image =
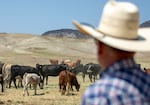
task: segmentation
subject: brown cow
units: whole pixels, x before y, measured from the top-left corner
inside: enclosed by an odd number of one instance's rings
[[[67,95],[69,95],[69,91],[72,90],[73,91],[72,85],[73,86],[75,86],[77,91],[79,91],[80,85],[77,80],[76,75],[66,70],[65,71],[61,71],[59,75],[59,86],[61,94],[62,95],[64,95],[67,87]]]
[[[56,59],[50,59],[49,62],[50,60],[50,64],[58,64],[60,62]]]
[[[62,64],[67,64],[68,66],[68,70],[70,70],[77,66],[78,64],[79,66],[81,62],[82,61],[78,59],[77,61],[72,61],[68,59],[63,61],[62,60]]]

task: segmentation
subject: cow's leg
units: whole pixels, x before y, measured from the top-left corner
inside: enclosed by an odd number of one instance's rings
[[[4,86],[2,82],[1,86],[2,84],[2,92],[4,92]]]
[[[23,85],[21,80],[21,86],[23,89]]]
[[[24,84],[23,95],[24,97],[25,95],[25,88],[26,90],[25,85],[27,84]]]
[[[73,85],[71,83],[71,88],[70,88],[72,92],[73,90]]]
[[[17,89],[16,80],[16,79],[13,80],[15,88]]]
[[[96,82],[95,81],[95,75],[92,75],[92,81]]]
[[[60,88],[61,95],[64,95],[64,85],[61,85]]]
[[[28,83],[25,82],[24,86],[23,95],[24,96],[25,96],[25,92],[27,92],[27,95],[29,95],[28,90]]]
[[[83,82],[85,82],[85,75],[86,74],[82,73]]]
[[[61,84],[59,82],[59,92],[61,92]]]
[[[71,85],[68,83],[67,84],[67,95],[69,95],[69,93]]]
[[[45,75],[44,77],[43,75],[43,85],[44,83]]]
[[[18,87],[23,87],[22,83],[22,79],[21,76],[18,80]]]
[[[4,88],[3,81],[1,81],[1,89],[2,87],[1,92],[4,92]]]
[[[5,88],[8,88],[8,85],[5,84],[7,84],[6,80],[2,81],[4,82],[3,85]]]
[[[33,85],[34,91],[34,95],[36,95],[37,85],[35,84]]]
[[[24,87],[24,93],[25,95],[25,90],[26,92],[29,97],[28,86],[29,83],[26,83]]]
[[[11,87],[11,83],[13,79],[10,75],[9,78],[8,78],[4,80],[4,84],[6,85],[6,88],[10,88]]]
[[[6,80],[3,80],[4,84],[3,84],[5,88],[8,88],[6,84]]]
[[[21,85],[19,80],[18,79],[18,84],[17,86],[19,89],[20,85]]]
[[[48,76],[46,76],[46,85],[48,85]]]
[[[94,75],[93,80],[94,78],[94,83],[96,79],[96,75]]]
[[[61,95],[64,95],[62,93],[63,89],[63,85],[61,84],[59,85],[60,89],[59,91],[61,92]]]
[[[66,86],[65,85],[61,85],[61,95],[64,95],[66,90]]]
[[[91,83],[92,81],[92,74],[89,74],[89,77]]]
[[[38,84],[39,84],[39,88],[42,89],[43,89],[44,85],[43,80],[40,78],[39,82],[40,81]]]
[[[6,85],[9,84],[9,88],[11,88],[11,85],[12,79],[9,81],[7,81]]]

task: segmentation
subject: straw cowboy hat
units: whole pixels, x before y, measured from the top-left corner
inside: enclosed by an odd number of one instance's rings
[[[94,28],[88,25],[82,24],[74,20],[73,23],[81,33],[92,36],[94,38],[114,48],[115,48],[126,51],[133,52],[137,52],[135,51],[141,52],[150,51],[150,27],[146,28],[139,28],[139,13],[138,9],[134,4],[127,2],[120,2],[109,0],[104,7],[100,23],[98,28]]]

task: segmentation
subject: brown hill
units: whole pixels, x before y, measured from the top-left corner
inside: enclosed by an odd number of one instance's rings
[[[1,47],[0,54],[0,59],[3,63],[4,62],[15,64],[25,64],[34,65],[37,63],[49,63],[49,60],[50,58],[59,59],[60,61],[64,59],[70,59],[74,60],[78,59],[82,59],[83,62],[86,62],[91,61],[96,62],[95,51],[93,40],[89,39],[79,39],[79,40],[71,38],[60,38],[45,36],[36,36],[25,34],[0,34],[0,49]]]
[[[0,54],[0,61],[7,63],[16,64],[30,65],[34,65],[34,67],[36,63],[44,64],[48,64],[49,63],[49,59],[53,58],[55,59],[59,59],[59,61],[62,61],[64,59],[70,59],[74,60],[81,59],[82,61],[82,63],[95,62],[97,63],[95,46],[92,39],[84,39],[64,38],[60,38],[45,36],[37,36],[26,34],[0,34],[0,49],[1,47]],[[144,66],[148,66],[150,67],[149,63],[150,59],[150,54],[148,53],[138,53],[136,56],[137,61],[143,65]]]

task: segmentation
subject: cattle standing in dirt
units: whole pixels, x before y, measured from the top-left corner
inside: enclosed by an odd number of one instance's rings
[[[19,76],[22,78],[24,77],[22,76],[26,73],[34,73],[40,76],[40,74],[38,70],[34,67],[30,66],[26,66],[16,65],[12,65],[11,68],[11,80],[9,85],[9,89],[11,86],[11,82],[14,81],[14,84],[17,89],[16,82],[16,77]]]
[[[15,79],[18,80],[18,84],[17,87],[20,88],[18,87],[23,87],[22,80],[24,79],[20,77],[22,76],[18,75],[20,76],[16,76]]]
[[[2,73],[4,81],[4,84],[6,88],[8,88],[11,80],[11,68],[12,64],[8,64],[4,63],[2,67]]]
[[[38,94],[36,93],[37,87],[38,84],[41,90],[42,88],[43,90],[43,80],[41,80],[40,76],[36,75],[38,74],[32,73],[25,73],[23,76],[24,85],[23,96],[25,95],[25,91],[29,97],[28,86],[29,84],[33,85],[34,93],[34,95]]]
[[[84,68],[82,73],[83,81],[84,83],[85,81],[85,75],[88,74],[90,81],[93,82],[94,80],[94,83],[97,78],[97,75],[99,75],[99,77],[102,72],[102,70],[99,64],[89,63],[85,65],[84,64]]]
[[[68,67],[64,64],[50,65],[44,65],[36,64],[36,68],[40,71],[40,73],[43,77],[43,82],[46,76],[46,85],[48,85],[48,76],[58,76],[61,71],[66,70],[66,67]]]
[[[75,86],[77,91],[79,91],[80,87],[80,85],[77,80],[76,75],[66,70],[65,71],[61,71],[59,75],[59,86],[61,94],[62,95],[64,95],[67,87],[67,93],[69,96],[69,91],[72,90],[73,92],[73,86]]]

